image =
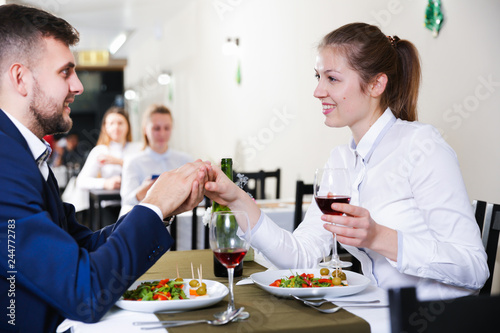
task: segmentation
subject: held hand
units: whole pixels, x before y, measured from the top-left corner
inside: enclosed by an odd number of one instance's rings
[[[111,155],[100,155],[97,157],[97,161],[102,165],[108,164],[112,164],[123,165],[123,160],[119,158],[115,157]]]
[[[205,195],[214,201],[224,206],[228,206],[233,211],[244,211],[248,213],[250,224],[252,228],[256,225],[261,215],[260,209],[254,200],[234,183],[222,172],[220,168],[213,167],[213,170],[209,174],[209,180],[205,185]],[[241,229],[246,229],[246,226],[240,225]]]
[[[232,202],[236,201],[241,193],[239,192],[244,192],[225,175],[219,167],[213,167],[211,172],[209,174],[209,178],[207,183],[205,184],[206,196],[215,201],[221,205],[226,206],[230,206]]]
[[[336,233],[338,242],[347,245],[358,247],[368,248],[377,252],[394,261],[397,261],[397,231],[376,223],[372,218],[368,210],[362,207],[346,204],[334,203],[332,208],[345,214],[345,216],[335,215],[322,215],[322,220],[330,223],[324,224],[324,228],[332,233]]]
[[[186,164],[178,169],[162,173],[156,180],[153,185],[147,193],[146,196],[142,202],[155,205],[161,209],[164,218],[194,208],[200,202],[203,197],[203,187],[207,179],[207,175],[210,165],[198,159],[198,161]]]
[[[107,178],[104,183],[104,189],[109,190],[113,190],[120,189],[121,185],[121,176],[112,176],[114,177]]]
[[[147,179],[142,182],[142,184],[137,188],[136,197],[138,201],[139,201],[143,200],[146,196],[147,193],[154,183],[155,181],[155,179]]]
[[[186,211],[192,210],[194,207],[198,206],[201,201],[203,200],[205,193],[204,187],[206,182],[208,181],[208,174],[211,170],[211,166],[209,162],[205,162],[207,170],[204,171],[202,170],[199,171],[198,178],[193,181],[190,194],[188,198],[176,209],[172,215],[176,215]],[[197,160],[196,162],[201,162],[201,160]]]

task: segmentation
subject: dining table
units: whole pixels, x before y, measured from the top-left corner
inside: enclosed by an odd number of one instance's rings
[[[316,333],[327,332],[364,332],[386,333],[390,332],[390,320],[387,293],[379,287],[369,285],[359,293],[336,299],[339,304],[346,305],[341,300],[359,300],[378,299],[381,303],[375,304],[346,306],[336,313],[324,314],[294,299],[274,296],[258,286],[249,278],[252,274],[277,269],[256,251],[252,260],[244,261],[242,277],[235,277],[234,295],[236,307],[243,307],[250,314],[249,319],[234,321],[222,326],[213,326],[205,324],[168,328],[170,333],[197,332],[202,329],[207,332],[312,332]],[[158,313],[135,312],[121,309],[115,305],[99,322],[91,324],[66,319],[58,328],[57,332],[64,332],[71,328],[73,333],[145,332],[133,322],[145,321],[214,319],[213,315],[217,312],[224,311],[227,307],[229,296],[225,296],[220,302],[204,308],[178,312]],[[207,249],[202,250],[170,251],[164,254],[138,281],[148,280],[175,279],[177,274],[186,279],[192,279],[191,263],[194,267],[201,267],[202,279],[216,281],[228,285],[228,279],[213,276],[213,252]],[[166,332],[166,328],[151,331]],[[292,271],[300,273],[300,268]]]

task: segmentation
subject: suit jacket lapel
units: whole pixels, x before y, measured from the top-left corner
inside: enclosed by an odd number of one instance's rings
[[[63,229],[67,230],[67,223],[63,205],[59,192],[57,182],[52,172],[49,167],[49,176],[46,182],[41,173],[40,172],[40,177],[43,182],[45,207],[52,218],[53,222],[57,224]],[[0,130],[21,144],[25,149],[27,154],[32,155],[27,142],[20,132],[5,113],[0,108]],[[33,159],[33,162],[36,166],[36,163]]]

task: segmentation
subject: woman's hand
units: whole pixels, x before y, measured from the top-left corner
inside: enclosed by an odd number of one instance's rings
[[[146,196],[147,193],[154,183],[156,179],[151,179],[151,178],[143,181],[141,185],[137,188],[136,197],[136,198],[138,201],[142,201]]]
[[[205,186],[205,195],[214,201],[224,206],[228,206],[233,211],[246,211],[249,217],[251,228],[256,225],[260,217],[261,213],[260,209],[252,198],[245,192],[241,189],[223,173],[221,169],[214,166],[209,174],[209,179]],[[245,226],[241,226],[244,230]]]
[[[102,154],[104,155],[99,155],[97,158],[98,163],[101,165],[110,164],[123,165],[123,160],[119,158],[115,157],[111,155],[106,155]]]
[[[362,207],[346,204],[334,203],[332,208],[345,214],[345,216],[335,215],[322,215],[322,220],[329,223],[324,224],[324,228],[332,233],[336,233],[338,242],[347,245],[370,249],[379,253],[391,260],[397,261],[397,231],[381,225],[375,222],[372,218],[368,210]]]
[[[208,182],[205,184],[206,196],[213,200],[221,205],[230,207],[232,203],[236,201],[241,194],[242,190],[232,181],[225,175],[219,167],[213,167],[209,175]]]
[[[104,189],[109,190],[111,190],[120,189],[121,185],[121,176],[119,176],[117,175],[106,179],[104,183]]]

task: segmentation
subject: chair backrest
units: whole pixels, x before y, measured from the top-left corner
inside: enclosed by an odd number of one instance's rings
[[[262,199],[266,199],[266,194],[265,189],[266,179],[269,178],[274,178],[276,179],[275,198],[275,199],[279,199],[280,197],[280,185],[281,171],[279,167],[277,170],[273,171],[262,171],[264,170],[259,171],[261,175],[261,181]]]
[[[485,295],[463,297],[451,300],[417,301],[416,294],[415,288],[389,289],[389,299],[391,330],[393,332],[424,332],[429,333],[440,332],[494,332],[498,331],[500,320],[500,316],[498,316],[498,310],[500,306],[500,295],[491,296]]]
[[[275,171],[267,171],[261,170],[257,172],[239,172],[248,178],[248,182],[244,188],[244,190],[248,192],[256,199],[266,199],[266,178],[276,178],[276,184],[275,199],[280,199],[280,185],[281,171],[279,168]],[[237,181],[237,172],[234,171],[233,180]]]
[[[490,276],[481,290],[479,294],[486,295],[490,295],[492,286],[492,281],[494,270],[499,238],[500,230],[500,205],[489,203],[486,206],[482,236],[483,243],[487,255],[487,259],[488,267],[490,272]]]
[[[248,178],[248,182],[243,188],[245,191],[251,194],[253,198],[257,199],[261,199],[261,188],[260,190],[261,177],[260,172],[238,172],[234,171],[233,174],[233,181],[237,181],[237,176],[238,174],[242,174],[246,177]]]
[[[313,184],[305,184],[303,181],[299,180],[296,183],[295,209],[294,218],[294,229],[296,229],[302,220],[303,211],[302,210],[303,200],[305,195],[309,195],[313,194]]]
[[[475,218],[479,227],[482,233],[483,229],[484,219],[485,215],[486,207],[487,202],[479,200],[474,200],[472,205],[474,210]]]

